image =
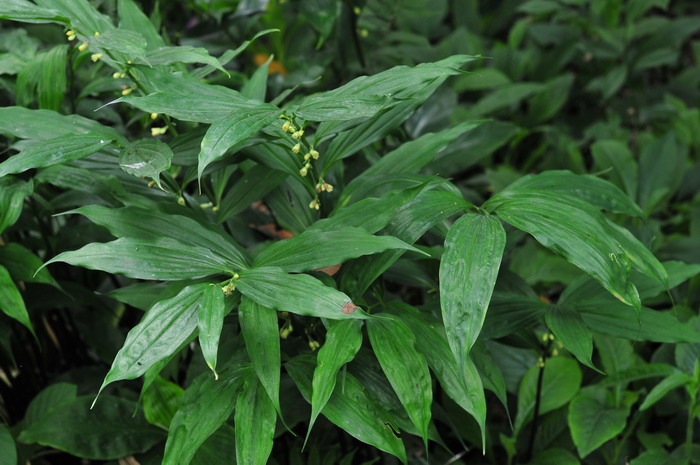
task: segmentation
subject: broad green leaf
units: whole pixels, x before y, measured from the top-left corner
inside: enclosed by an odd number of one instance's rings
[[[569,194],[584,200],[597,207],[613,213],[622,213],[632,216],[643,217],[641,209],[624,193],[614,185],[598,177],[590,175],[580,175],[564,170],[549,170],[539,174],[525,176],[507,187],[507,191],[516,190],[540,189],[558,193]]]
[[[183,389],[179,386],[158,376],[145,392],[142,397],[144,415],[147,421],[151,424],[167,430],[180,404],[184,394]]]
[[[224,293],[220,286],[211,283],[203,292],[199,303],[199,307],[197,319],[197,326],[199,330],[199,339],[200,345],[205,361],[218,380],[218,375],[216,371],[218,347],[225,313]]]
[[[65,403],[74,401],[77,397],[77,385],[66,383],[55,383],[45,388],[32,399],[25,413],[23,424],[25,428],[35,423],[40,421],[51,413],[55,409]]]
[[[596,385],[603,387],[614,386],[624,386],[630,382],[652,378],[661,377],[667,377],[678,370],[670,365],[657,363],[651,364],[642,364],[640,363],[626,370],[620,371],[614,375],[608,376]]]
[[[596,92],[602,94],[604,101],[615,95],[626,81],[628,74],[628,67],[625,65],[620,65],[611,69],[606,73],[599,76],[591,80],[585,88],[588,92]]]
[[[266,465],[273,446],[273,438],[275,433],[276,417],[275,408],[260,382],[254,374],[250,374],[245,381],[243,388],[237,399],[234,419],[235,425],[236,463],[242,465]]]
[[[581,391],[570,403],[568,411],[568,422],[572,437],[580,457],[584,458],[608,441],[622,432],[626,425],[626,420],[630,411],[629,407],[610,408],[605,401],[606,391],[594,388]]]
[[[119,160],[120,167],[126,172],[137,177],[147,177],[153,179],[158,185],[162,189],[160,182],[160,173],[170,168],[173,153],[169,146],[152,137],[151,139],[142,139],[131,144],[120,153]]]
[[[440,298],[442,315],[450,347],[460,367],[466,367],[469,352],[481,331],[498,273],[505,245],[505,232],[500,221],[495,217],[469,213],[463,216],[452,225],[445,241],[445,250],[440,262]]]
[[[163,46],[150,50],[146,54],[146,58],[147,62],[153,65],[170,65],[176,63],[200,63],[209,65],[223,72],[228,74],[216,58],[209,55],[207,49],[201,47],[183,46]]]
[[[603,170],[612,169],[609,175],[613,181],[624,188],[628,196],[633,199],[637,199],[639,177],[638,176],[638,166],[632,153],[625,142],[616,140],[599,140],[592,144],[591,149],[591,153],[598,167]]]
[[[479,117],[492,114],[499,110],[516,105],[527,98],[543,89],[544,85],[539,83],[523,82],[508,84],[488,94],[471,107],[469,115],[472,117]]]
[[[258,67],[250,78],[245,83],[241,90],[241,94],[245,97],[255,101],[264,102],[266,97],[269,71],[269,65],[273,58],[271,54],[270,56],[264,64]]]
[[[641,412],[651,407],[665,396],[671,391],[679,387],[690,384],[693,380],[688,374],[681,372],[674,372],[665,378],[655,386],[651,390],[647,395],[639,408]]]
[[[38,141],[26,147],[19,153],[11,157],[4,162],[0,164],[0,176],[11,174],[20,173],[33,168],[45,167],[82,158],[97,152],[113,141],[109,139],[105,139],[99,135],[87,134],[83,135],[69,134],[49,140]]]
[[[240,46],[233,50],[227,50],[218,60],[222,66],[234,59],[248,47],[253,41],[262,36],[275,32],[280,32],[280,29],[267,29],[258,32],[249,40],[244,41]],[[197,79],[201,79],[205,77],[215,70],[216,68],[209,66],[205,66],[192,72],[191,75]]]
[[[70,19],[71,25],[78,29],[82,33],[86,35],[93,36],[95,32],[101,33],[113,28],[111,22],[107,16],[100,13],[94,5],[87,0],[36,0],[36,3],[41,6],[53,8],[59,11]]]
[[[220,120],[241,107],[236,101],[232,101],[221,96],[201,96],[197,94],[182,95],[178,93],[161,91],[152,93],[142,97],[130,95],[119,99],[112,103],[125,102],[147,113],[165,114],[180,120],[207,123],[213,123]],[[251,108],[250,104],[243,108]]]
[[[313,230],[308,230],[299,235],[292,238],[277,242],[266,248],[255,259],[254,266],[258,267],[267,266],[278,267],[288,272],[307,271],[343,263],[347,260],[361,256],[375,254],[390,249],[403,249],[423,253],[393,236],[374,236],[359,228],[353,227],[346,227],[340,230],[329,231]]]
[[[387,425],[390,416],[379,406],[375,400],[355,377],[346,373],[344,377],[342,389],[336,389],[326,404],[322,412],[325,417],[357,439],[378,448],[399,458],[402,463],[406,464],[406,453],[404,445],[400,439],[395,436],[391,427]],[[309,402],[312,395],[312,374],[314,367],[313,358],[297,356],[284,365],[305,399]]]
[[[537,454],[527,465],[580,465],[579,460],[572,453],[565,449],[554,448],[545,450]]]
[[[409,327],[398,318],[392,315],[385,314],[380,317],[367,321],[367,329],[374,353],[393,388],[413,423],[421,434],[426,448],[428,440],[428,426],[431,418],[432,390],[432,383],[427,363],[425,357],[415,349],[416,339]]]
[[[11,465],[15,465],[17,462],[17,453],[14,440],[8,428],[4,425],[0,425],[0,458],[1,456],[4,464]]]
[[[67,84],[66,74],[67,56],[68,45],[59,45],[46,52],[41,61],[39,78],[37,88],[38,100],[39,108],[48,110],[59,111],[65,95]]]
[[[113,209],[95,205],[88,205],[66,213],[77,213],[106,228],[116,237],[126,237],[154,241],[165,236],[185,244],[207,248],[217,255],[227,260],[236,268],[244,268],[248,266],[245,250],[222,231],[218,231],[212,226],[203,224],[190,218],[180,215],[171,215],[155,210],[148,210],[136,207],[129,207]]]
[[[567,102],[571,88],[575,79],[573,73],[567,73],[550,80],[545,83],[543,88],[536,94],[532,98],[529,103],[529,118],[532,124],[538,124],[547,121],[556,115]]]
[[[655,297],[667,290],[672,289],[700,273],[700,264],[688,264],[678,261],[666,261],[661,264],[665,269],[668,276],[668,285],[665,286],[657,280],[641,274],[633,277],[635,284],[639,291],[640,297],[643,300]]]
[[[68,19],[58,11],[54,9],[45,7],[41,7],[27,0],[9,0],[0,4],[0,18],[30,23],[37,23],[58,22],[68,24]]]
[[[425,358],[447,395],[474,418],[480,426],[482,433],[482,448],[485,448],[486,421],[486,400],[484,394],[482,382],[475,366],[470,359],[467,359],[465,368],[461,372],[450,349],[444,327],[438,320],[432,318],[415,308],[403,303],[393,302],[387,306],[387,310],[401,319],[411,330],[417,340],[415,347]]]
[[[314,94],[306,98],[296,107],[292,108],[294,115],[304,120],[311,121],[338,121],[372,117],[392,103],[393,99],[386,95],[342,96],[332,95],[334,91],[324,93]]]
[[[243,108],[232,112],[225,117],[213,123],[203,138],[200,152],[198,158],[198,177],[200,177],[207,165],[223,157],[228,149],[238,143],[252,136],[276,120],[282,112],[275,106],[267,104],[260,104],[255,108]]]
[[[305,274],[287,274],[281,268],[263,267],[239,271],[240,278],[234,281],[241,293],[259,304],[276,310],[289,312],[305,316],[312,316],[333,319],[365,319],[370,317],[359,308],[355,306],[347,295],[323,284],[317,279]]]
[[[238,311],[239,324],[253,368],[262,385],[270,399],[275,410],[281,414],[279,398],[281,361],[279,330],[277,311],[261,305],[243,295]]]
[[[232,460],[235,455],[235,432],[233,427],[225,423],[203,442],[190,462],[193,465],[201,465],[224,464]]]
[[[112,382],[137,378],[145,373],[151,366],[173,354],[190,335],[196,330],[200,301],[209,284],[203,283],[186,287],[177,296],[160,302],[153,306],[136,326],[129,331],[123,346],[117,354],[101,386],[100,391]]]
[[[33,192],[34,186],[32,181],[26,182],[10,177],[4,177],[0,179],[0,234],[17,221],[22,211],[24,203],[24,199]]]
[[[335,389],[338,371],[346,364],[353,360],[362,344],[362,322],[355,320],[347,320],[345,321],[331,321],[330,326],[326,334],[326,339],[317,356],[317,364],[313,374],[311,401],[312,410],[305,442],[306,443],[317,418],[324,408]]]
[[[589,274],[619,300],[639,311],[641,303],[636,289],[629,279],[631,268],[625,248],[615,239],[605,217],[588,203],[570,195],[537,190],[503,191],[493,197],[485,204],[485,208],[515,227],[531,234],[542,244]],[[636,246],[643,248],[638,242]]]
[[[30,330],[34,335],[34,330],[22,297],[19,291],[15,285],[8,271],[5,267],[0,265],[0,309],[8,316],[18,321]]]
[[[155,48],[164,46],[165,44],[153,23],[144,13],[133,0],[118,0],[117,7],[118,7],[119,25],[120,28],[139,33],[147,40],[147,48],[150,50]]]
[[[105,395],[99,404],[91,409],[92,396],[79,397],[72,401],[60,405],[20,434],[19,441],[27,443],[37,443],[57,449],[78,457],[96,460],[106,460],[115,459],[146,451],[165,438],[161,430],[147,423],[141,414],[134,417],[135,404],[131,401],[113,396]]]
[[[591,333],[580,314],[576,311],[564,306],[550,305],[545,314],[545,318],[547,325],[554,335],[564,346],[571,353],[583,364],[599,372],[592,362],[593,338]]]
[[[17,281],[41,283],[48,284],[60,289],[60,287],[50,274],[47,269],[42,269],[38,272],[35,271],[40,268],[43,263],[40,258],[33,254],[29,249],[18,243],[10,243],[0,247],[0,264],[6,267],[13,279]]]
[[[149,64],[146,54],[147,43],[145,38],[138,32],[131,31],[123,29],[112,28],[104,32],[100,32],[99,36],[90,38],[90,48],[95,51],[102,50],[106,52],[111,52],[110,57],[123,64],[127,64],[129,62]]]
[[[663,286],[664,290],[669,289],[669,277],[665,268],[649,249],[645,246],[628,230],[614,223],[606,218],[606,222],[609,228],[609,235],[623,247],[627,258],[638,272],[650,277]]]
[[[289,175],[281,171],[274,170],[262,165],[255,165],[244,174],[224,195],[219,206],[219,210],[217,214],[217,222],[222,223],[237,214],[249,208],[252,203],[260,200],[284,181]]]
[[[193,246],[168,238],[154,240],[123,238],[107,243],[91,243],[76,251],[63,252],[45,263],[44,266],[57,262],[64,262],[72,265],[119,274],[136,279],[175,280],[200,278],[212,275],[225,274],[232,275],[231,265],[208,249],[197,246]]]
[[[557,357],[545,361],[539,409],[539,416],[566,405],[578,392],[582,381],[582,374],[577,362],[571,358]],[[539,371],[543,369],[535,365],[527,371],[520,384],[518,392],[518,409],[514,429],[516,436],[524,426],[532,420],[535,408]]]
[[[243,385],[247,375],[251,373],[250,367],[239,358],[235,358],[220,371],[218,380],[214,379],[209,372],[199,375],[186,390],[180,407],[170,423],[163,461],[162,465],[188,465],[192,460],[200,446],[228,419],[236,405],[236,398]]]

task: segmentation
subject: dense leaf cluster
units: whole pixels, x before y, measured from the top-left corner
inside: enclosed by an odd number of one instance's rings
[[[692,1],[551,0],[267,1],[4,0],[0,14],[0,306],[0,463],[221,464],[395,464],[667,465],[699,463],[700,284],[700,12]]]

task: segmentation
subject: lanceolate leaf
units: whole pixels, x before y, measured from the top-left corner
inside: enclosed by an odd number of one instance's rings
[[[359,308],[355,306],[347,295],[323,284],[318,280],[310,276],[302,274],[287,274],[281,268],[267,267],[241,270],[240,278],[234,281],[241,293],[259,304],[276,310],[285,311],[305,316],[312,316],[333,319],[364,319],[370,317]]]
[[[25,305],[22,297],[19,291],[15,285],[8,271],[5,267],[0,265],[0,308],[5,314],[21,323],[33,333],[34,331]]]
[[[545,316],[547,325],[554,335],[564,346],[569,351],[582,363],[597,371],[599,371],[593,364],[592,360],[593,342],[593,338],[591,332],[578,312],[566,306],[560,305],[552,305],[547,308]]]
[[[452,225],[445,241],[445,250],[440,263],[440,298],[443,319],[450,347],[460,367],[464,367],[470,350],[481,330],[498,272],[505,245],[505,232],[499,220],[495,217],[475,214],[466,214]]]
[[[229,148],[253,135],[276,120],[282,111],[273,105],[261,104],[257,107],[241,109],[232,112],[222,119],[213,123],[203,138],[199,157],[198,172],[200,178],[207,165],[221,158]]]
[[[4,232],[6,228],[13,225],[18,219],[22,211],[25,197],[32,193],[34,186],[33,181],[25,182],[9,177],[0,178],[0,234]]]
[[[243,295],[238,311],[239,322],[248,353],[255,371],[275,410],[281,414],[279,399],[281,362],[279,328],[277,312],[270,308],[261,305]]]
[[[373,116],[386,107],[393,101],[390,97],[383,95],[370,95],[350,97],[344,96],[335,96],[323,94],[315,94],[303,100],[299,107],[293,109],[294,114],[302,119],[312,121],[340,121]]]
[[[188,465],[201,445],[210,436],[228,419],[236,405],[236,398],[247,376],[251,374],[250,366],[243,363],[242,358],[238,357],[230,361],[224,369],[220,371],[218,380],[214,379],[209,372],[204,373],[197,377],[187,389],[180,407],[170,423],[163,461],[162,465]]]
[[[170,168],[173,153],[169,146],[155,139],[143,139],[132,144],[127,148],[121,152],[119,159],[120,167],[126,172],[138,177],[147,177],[152,179],[162,188],[160,182],[160,173]]]
[[[420,252],[415,248],[392,236],[374,236],[359,228],[351,227],[345,227],[334,231],[308,230],[297,236],[276,243],[263,250],[254,262],[254,266],[274,266],[289,272],[311,270],[339,264],[356,257],[378,253],[388,249],[402,249]]]
[[[226,72],[217,59],[209,55],[208,51],[204,48],[187,46],[161,47],[151,50],[146,53],[146,58],[149,63],[153,65],[167,65],[175,63],[200,63],[207,64],[216,68],[225,73]]]
[[[171,215],[155,210],[150,210],[134,207],[112,209],[96,205],[88,205],[69,212],[84,215],[92,221],[106,228],[116,237],[126,237],[138,239],[155,240],[165,236],[186,244],[203,247],[208,249],[230,262],[237,269],[247,267],[247,260],[245,250],[222,232],[215,231],[210,227],[183,215]]]
[[[394,435],[392,428],[388,425],[390,417],[376,402],[358,380],[350,374],[345,373],[343,383],[343,388],[335,390],[323,410],[323,415],[335,424],[357,439],[396,456],[405,464],[406,460],[406,452],[402,441]],[[312,374],[314,365],[313,360],[309,357],[298,356],[285,364],[287,370],[306,400],[310,401],[312,393]]]
[[[202,247],[188,245],[169,238],[153,240],[122,238],[108,243],[91,243],[76,251],[64,252],[46,262],[44,266],[57,262],[63,262],[82,267],[114,273],[137,279],[176,280],[191,279],[220,274],[233,274],[230,264],[209,250]]]
[[[512,225],[531,234],[542,244],[585,271],[598,281],[612,294],[623,302],[639,310],[641,303],[636,289],[629,279],[631,268],[624,248],[611,234],[612,229],[607,226],[606,219],[586,202],[564,193],[555,193],[539,190],[503,191],[488,201],[485,207]]]
[[[357,320],[347,320],[343,321],[331,321],[330,326],[326,335],[326,340],[317,355],[317,365],[313,374],[311,401],[312,408],[310,421],[305,443],[308,439],[314,424],[318,416],[322,411],[335,389],[338,371],[355,357],[362,344],[362,322]]]
[[[236,401],[235,422],[236,463],[242,465],[265,465],[272,449],[275,430],[276,418],[275,408],[260,382],[254,374],[250,374],[246,379],[243,388]]]
[[[25,247],[17,243],[10,243],[0,247],[0,264],[6,267],[13,279],[17,281],[32,282],[48,284],[60,289],[60,287],[50,274],[47,269],[41,269],[38,273],[36,270],[40,268],[43,263],[40,258],[35,255]]]
[[[432,392],[432,383],[427,363],[424,356],[415,349],[416,339],[410,329],[399,319],[392,315],[384,314],[367,322],[368,334],[375,354],[381,365],[383,370],[410,418],[422,436],[426,449],[428,438],[428,427],[431,416]]]
[[[130,331],[122,348],[117,354],[110,370],[104,380],[100,391],[110,383],[121,380],[134,379],[142,375],[153,365],[171,355],[193,332],[197,327],[197,320],[201,297],[210,284],[204,283],[186,287],[175,297],[159,302],[148,311],[139,324]]]
[[[218,379],[218,375],[216,371],[218,347],[225,313],[224,293],[220,286],[211,283],[203,292],[199,302],[199,306],[197,324],[199,331],[199,340],[201,349],[206,363]]]

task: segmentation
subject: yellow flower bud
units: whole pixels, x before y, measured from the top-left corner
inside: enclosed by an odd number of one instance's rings
[[[154,137],[165,134],[167,131],[167,126],[163,127],[155,127],[151,128],[151,135]]]
[[[311,201],[309,205],[309,208],[317,210],[321,209],[320,208],[320,203],[318,202],[319,201],[315,199]]]
[[[121,74],[120,72],[117,72],[113,73],[112,77],[115,79],[117,79],[121,78]]]
[[[100,33],[99,32],[95,32],[94,35],[95,37],[99,37],[100,35]]]
[[[305,167],[303,167],[299,172],[302,177],[305,177],[308,173],[308,169]]]
[[[308,154],[305,154],[303,158],[304,158],[305,161],[307,161],[311,158],[311,154],[310,153],[306,153]]]
[[[74,35],[76,34],[73,30],[69,30],[64,33],[68,36]]]
[[[323,188],[323,186],[319,181],[315,187],[316,192],[318,193],[322,192]]]
[[[88,47],[88,42],[83,42],[78,48],[81,52],[85,51]],[[94,59],[93,61],[95,61]]]
[[[177,201],[177,203],[181,206],[185,206],[185,201],[184,197],[180,196]]]
[[[96,62],[101,59],[104,55],[101,53],[96,53],[91,55],[91,60],[94,62]]]
[[[315,159],[313,160],[317,160],[319,157],[319,152],[314,149],[311,149],[309,153]]]
[[[157,113],[151,113],[150,116],[151,119],[153,120],[157,119],[158,115]]]
[[[121,91],[122,96],[126,96],[130,94],[133,90],[133,88],[126,88]]]
[[[76,39],[76,34],[73,30],[66,32],[67,38],[68,41],[72,41]]]
[[[239,274],[238,273],[234,273],[233,277],[231,278],[234,280],[236,280],[240,278]]]
[[[295,139],[295,140],[300,138],[304,133],[304,131],[302,130],[298,130],[292,134],[292,138]]]
[[[214,205],[210,202],[206,203],[200,204],[200,208],[205,209],[211,208]]]
[[[299,143],[298,143],[293,147],[291,148],[292,152],[296,154],[299,153],[299,152],[301,148],[301,144]]]
[[[282,130],[285,132],[289,132],[290,130],[290,122],[286,120],[282,127]]]
[[[317,341],[311,340],[310,340],[308,344],[311,351],[313,351],[317,350],[320,346],[320,345]]]
[[[331,193],[333,191],[334,187],[331,185],[327,183],[324,183],[324,186],[323,186],[326,192]]]

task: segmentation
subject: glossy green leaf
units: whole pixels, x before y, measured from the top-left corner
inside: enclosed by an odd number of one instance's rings
[[[133,416],[135,405],[131,400],[105,395],[97,406],[91,409],[92,396],[79,397],[72,401],[60,405],[20,434],[19,441],[27,443],[37,443],[57,449],[82,458],[98,460],[106,460],[115,459],[145,451],[164,439],[164,433],[159,429],[147,423],[142,415]]]
[[[184,393],[183,389],[179,386],[158,376],[145,392],[142,397],[144,415],[147,421],[151,424],[167,430],[182,400]]]
[[[49,273],[47,269],[42,269],[38,272],[35,271],[40,268],[43,263],[40,258],[35,255],[25,247],[18,243],[10,243],[0,247],[0,264],[6,267],[13,279],[17,281],[40,283],[48,284],[53,286],[59,288],[58,284]]]
[[[61,22],[67,22],[67,18],[58,11],[54,9],[45,7],[40,7],[33,3],[27,0],[14,0],[11,2],[4,2],[0,7],[0,18],[30,23]]]
[[[537,124],[549,120],[557,114],[568,101],[570,91],[575,79],[574,74],[567,73],[556,77],[546,82],[541,90],[531,98],[529,105],[529,116],[533,124]]]
[[[203,96],[196,94],[183,95],[178,93],[160,91],[140,97],[130,95],[119,99],[113,103],[122,102],[127,103],[147,113],[165,114],[180,120],[207,123],[213,123],[224,118],[233,111],[240,108],[238,102],[222,98],[225,96]]]
[[[300,315],[320,317],[332,319],[365,319],[369,316],[353,304],[351,299],[345,294],[325,285],[320,281],[308,275],[302,274],[287,274],[281,268],[267,267],[244,270],[240,272],[240,278],[235,281],[235,285],[241,293],[261,305],[280,311],[286,311]]]
[[[120,28],[140,33],[147,40],[147,48],[150,50],[155,48],[164,46],[165,44],[153,23],[144,13],[138,5],[132,0],[118,0],[117,4]]]
[[[148,311],[138,325],[131,329],[123,346],[117,354],[101,386],[100,391],[112,382],[123,380],[134,379],[142,375],[157,362],[166,358],[176,351],[181,345],[197,328],[197,320],[200,307],[200,301],[209,284],[203,283],[186,287],[175,297],[159,302]]]
[[[26,147],[19,153],[11,157],[4,162],[0,164],[0,176],[11,174],[20,173],[33,168],[45,167],[78,159],[93,154],[112,142],[111,138],[105,140],[102,136],[89,134],[83,135],[68,134],[46,141],[40,141]]]
[[[218,377],[216,370],[219,343],[225,312],[224,293],[220,286],[211,284],[203,291],[199,304],[197,320],[197,325],[199,332],[199,339],[200,345],[205,361],[214,374],[217,379]]]
[[[143,139],[135,142],[121,152],[119,158],[119,166],[126,172],[137,177],[147,177],[152,179],[162,188],[160,181],[160,173],[170,168],[173,153],[169,146],[153,138],[149,139]]]
[[[343,263],[350,259],[365,255],[370,255],[390,249],[399,249],[410,250],[422,253],[417,249],[392,236],[374,236],[359,228],[353,227],[346,227],[341,230],[330,231],[308,230],[299,235],[292,238],[277,242],[263,250],[255,259],[254,266],[268,266],[277,267],[289,272],[295,272],[312,270]]]
[[[632,153],[625,142],[612,139],[596,141],[591,147],[591,153],[598,166],[602,169],[611,169],[609,175],[613,182],[624,188],[628,196],[633,199],[637,199],[639,177],[638,176],[638,166]]]
[[[25,413],[23,424],[25,428],[35,423],[40,421],[52,411],[63,404],[74,401],[77,397],[77,387],[75,384],[63,383],[56,383],[50,385],[37,394],[31,401]]]
[[[599,372],[592,362],[593,342],[592,334],[579,313],[565,306],[558,306],[552,305],[547,308],[545,315],[545,321],[557,340],[583,364]]]
[[[201,47],[183,46],[166,46],[149,50],[146,54],[146,58],[147,62],[153,65],[170,65],[176,63],[200,63],[209,65],[225,73],[227,73],[216,58],[209,55],[207,49]]]
[[[243,364],[241,359],[233,359],[226,367],[219,372],[219,379],[215,380],[209,372],[199,375],[187,389],[179,409],[171,421],[162,465],[188,465],[192,460],[200,446],[228,419],[236,405],[236,398],[246,378],[252,372],[247,364]]]
[[[568,194],[584,200],[597,207],[613,213],[623,213],[628,215],[641,217],[643,214],[640,208],[624,193],[614,185],[598,177],[591,175],[580,175],[564,170],[551,170],[535,175],[527,175],[507,187],[508,191],[517,190],[540,189],[558,193]]]
[[[224,195],[219,206],[219,210],[217,214],[217,222],[221,223],[227,220],[233,216],[249,208],[251,204],[262,199],[271,191],[281,184],[288,176],[286,173],[260,165],[257,165],[245,172],[245,174]]]
[[[411,420],[422,436],[426,449],[428,440],[428,427],[431,418],[432,390],[432,382],[425,357],[416,350],[416,339],[409,327],[398,318],[388,314],[384,314],[367,322],[367,328],[369,337],[374,353],[379,361],[383,370],[409,416]]]
[[[247,351],[256,374],[270,399],[275,410],[281,414],[279,397],[281,361],[279,330],[277,311],[261,305],[243,295],[238,311],[238,317],[242,335],[245,341]]]
[[[44,266],[57,262],[64,262],[72,265],[119,274],[137,279],[176,280],[197,278],[220,274],[233,274],[230,264],[209,250],[202,247],[188,245],[169,238],[163,238],[155,240],[123,238],[107,243],[91,243],[76,251],[64,252],[46,262]]]
[[[544,88],[544,84],[528,82],[515,82],[517,83],[508,84],[488,94],[472,106],[470,113],[472,117],[488,116],[499,110],[507,108],[516,105],[537,92],[539,92]]]
[[[391,104],[392,100],[389,96],[383,95],[364,95],[351,97],[346,95],[340,96],[333,95],[333,90],[332,92],[311,95],[303,100],[300,105],[292,110],[296,116],[304,120],[313,121],[336,121],[349,120],[357,118],[368,118],[373,116]]]
[[[256,375],[251,374],[246,379],[242,390],[237,399],[234,419],[235,425],[236,463],[243,465],[265,465],[272,450],[276,421],[275,408]]]
[[[330,326],[326,334],[326,339],[317,356],[317,364],[313,374],[311,401],[312,410],[305,442],[306,443],[318,416],[322,411],[335,389],[338,372],[346,364],[353,360],[362,344],[362,322],[355,320],[346,320],[344,321],[331,321]]]
[[[344,374],[343,388],[335,390],[323,410],[323,415],[352,436],[361,441],[374,446],[397,457],[405,464],[406,460],[406,453],[405,448],[401,440],[395,436],[391,427],[387,425],[389,416],[377,403],[357,379],[350,374]],[[314,367],[313,359],[299,356],[284,364],[287,370],[307,402],[311,400],[312,390],[312,374]]]
[[[570,402],[568,413],[568,422],[572,437],[580,457],[584,458],[624,430],[629,412],[629,407],[612,408],[605,403],[606,390],[594,389],[585,389]]]
[[[0,425],[0,455],[4,463],[8,465],[13,465],[17,463],[17,453],[16,449],[15,442],[8,428],[4,425]]]
[[[505,232],[499,220],[495,217],[469,213],[463,216],[452,225],[445,241],[445,250],[440,262],[440,296],[442,315],[450,347],[460,367],[464,367],[470,350],[481,331],[498,273],[505,245]]]
[[[537,454],[528,465],[580,465],[579,460],[570,452],[565,449],[554,448],[545,450]]]
[[[16,320],[22,324],[34,334],[34,330],[22,296],[13,281],[8,271],[5,267],[0,265],[0,309],[8,316]]]
[[[147,43],[145,38],[138,32],[114,28],[100,32],[99,36],[94,36],[89,40],[91,50],[99,51],[110,52],[110,57],[114,57],[116,61],[126,64],[130,61],[136,63],[142,63],[149,64],[146,54]]]
[[[578,392],[582,381],[582,373],[576,361],[570,358],[558,357],[545,361],[539,409],[539,416],[566,405]],[[516,436],[524,426],[532,420],[535,408],[539,372],[542,368],[534,366],[527,371],[522,380],[518,392],[518,409],[514,429]]]
[[[248,46],[260,37],[275,32],[280,32],[280,29],[266,29],[256,33],[250,40],[245,40],[235,50],[227,50],[218,60],[222,65],[226,65],[229,62],[234,59],[247,49]],[[210,66],[205,66],[192,72],[193,77],[200,79],[204,78],[217,68]]]
[[[620,243],[611,236],[611,230],[604,216],[588,203],[566,194],[537,190],[502,191],[487,202],[485,208],[515,227],[531,234],[542,244],[589,274],[619,300],[633,307],[639,311],[641,303],[636,289],[629,279],[631,268],[626,252]],[[636,246],[643,248],[638,242]]]
[[[647,395],[639,408],[641,412],[651,407],[665,396],[671,391],[677,388],[691,383],[693,380],[688,374],[681,372],[674,372],[665,378],[655,386],[651,390]]]
[[[250,78],[245,83],[241,90],[241,94],[245,97],[255,101],[264,102],[267,92],[267,87],[269,71],[269,65],[274,56],[270,55],[267,60],[263,65],[258,67]]]
[[[54,8],[70,19],[72,24],[87,35],[94,35],[94,32],[103,32],[113,27],[107,16],[100,13],[94,5],[87,0],[37,0],[36,3],[41,6]]]
[[[66,70],[67,60],[67,53],[68,47],[65,45],[57,45],[45,53],[40,65],[40,73],[37,88],[38,100],[39,108],[48,110],[59,111],[65,95],[67,86]]]
[[[252,136],[276,120],[282,111],[272,105],[260,104],[255,108],[246,108],[234,111],[223,118],[213,123],[203,138],[200,152],[198,158],[198,177],[200,177],[207,165],[223,157],[228,149],[238,143]]]
[[[230,262],[235,268],[243,268],[247,267],[246,251],[221,230],[217,230],[213,225],[206,225],[185,216],[167,214],[157,211],[134,207],[129,207],[113,209],[95,205],[88,205],[66,213],[77,213],[106,228],[116,237],[125,237],[148,240],[156,240],[162,237],[169,237],[182,243],[206,248]]]
[[[34,186],[32,181],[26,182],[10,177],[0,178],[0,233],[4,233],[5,229],[13,225],[18,219],[22,211],[25,197],[32,193]]]

